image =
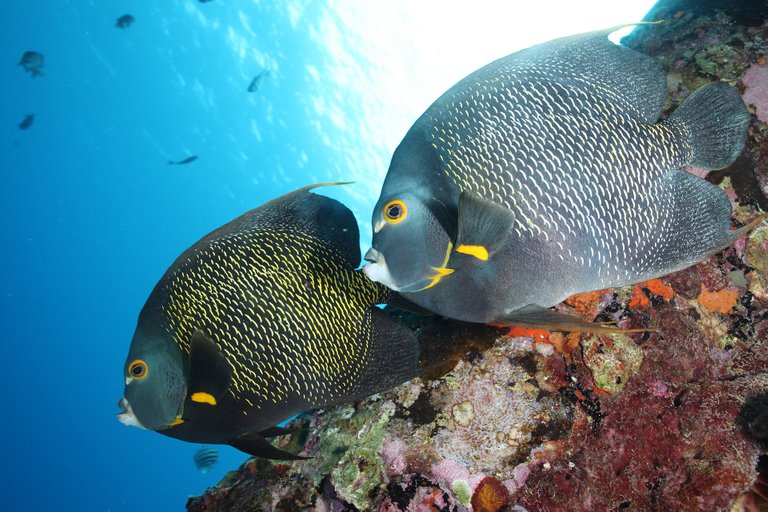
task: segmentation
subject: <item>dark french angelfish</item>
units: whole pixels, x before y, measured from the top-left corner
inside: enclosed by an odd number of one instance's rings
[[[731,164],[743,150],[749,115],[736,89],[718,82],[695,91],[666,119],[658,122],[666,91],[665,75],[654,59],[610,42],[606,37],[613,29],[558,39],[509,55],[476,71],[448,90],[416,121],[394,153],[372,220],[374,231],[372,247],[366,255],[366,274],[433,312],[465,321],[533,325],[565,330],[599,330],[598,326],[547,309],[573,294],[640,282],[688,267],[732,243],[749,229],[730,230],[731,205],[722,190],[680,169],[687,164],[714,170]]]
[[[358,230],[353,214],[338,201],[308,192],[312,187],[305,187],[256,208],[201,239],[174,262],[153,290],[141,312],[124,368],[125,388],[119,421],[190,442],[228,444],[252,455],[281,459],[300,458],[272,446],[265,438],[291,432],[276,425],[301,411],[354,400],[388,389],[418,375],[419,346],[414,334],[374,305],[388,301],[392,292],[355,270],[360,261]]]
[[[43,76],[42,69],[44,65],[44,55],[35,51],[25,51],[23,54],[18,65],[22,66],[25,71],[30,73],[33,78],[40,76]]]

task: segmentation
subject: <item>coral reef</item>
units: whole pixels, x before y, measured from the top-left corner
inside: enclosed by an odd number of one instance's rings
[[[649,283],[575,296],[559,306],[591,320],[617,322],[620,327],[645,331],[604,335],[555,333],[464,324],[395,312],[418,333],[426,362],[444,361],[426,375],[389,392],[353,404],[305,414],[291,424],[306,430],[276,442],[283,448],[310,457],[290,464],[252,459],[202,496],[189,499],[188,510],[446,511],[759,510],[768,503],[768,432],[768,225],[764,223],[732,247],[691,268]],[[624,43],[657,57],[669,74],[669,111],[700,85],[719,78],[739,87],[755,110],[744,156],[730,168],[706,174],[706,179],[723,187],[733,200],[735,223],[745,224],[768,207],[768,125],[761,120],[768,97],[754,82],[768,53],[768,22],[712,9],[712,2],[660,4],[648,19],[668,19],[666,24],[643,27]]]

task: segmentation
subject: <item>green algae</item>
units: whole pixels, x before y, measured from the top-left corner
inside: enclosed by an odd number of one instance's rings
[[[452,491],[455,497],[459,500],[462,505],[466,507],[470,507],[472,495],[472,490],[467,480],[463,479],[458,479],[453,482],[452,487]]]
[[[331,479],[335,489],[340,498],[362,510],[368,507],[369,497],[375,489],[383,484],[383,477],[385,470],[380,454],[386,434],[386,428],[395,411],[395,405],[391,402],[386,402],[379,408],[368,408],[352,418],[358,421],[362,425],[357,429],[350,429],[345,432],[337,431],[330,435],[337,438],[331,444],[344,444],[348,447],[339,459],[331,473]]]
[[[622,333],[607,335],[593,335],[582,342],[585,363],[591,372],[596,386],[612,395],[619,393],[624,387],[630,378],[639,370],[643,360],[643,351],[629,338]]]

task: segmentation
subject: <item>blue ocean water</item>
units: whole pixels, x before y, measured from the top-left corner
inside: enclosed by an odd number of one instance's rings
[[[531,43],[574,32],[640,19],[652,2],[638,2],[630,11],[558,11],[557,20],[575,21],[580,12],[590,25],[557,27],[545,5],[509,7],[490,2],[445,6],[441,3],[289,2],[162,0],[29,0],[4,3],[0,20],[0,79],[3,105],[0,117],[0,217],[3,239],[0,261],[1,354],[3,363],[2,424],[2,510],[46,510],[62,506],[76,510],[182,510],[188,495],[199,494],[247,458],[244,454],[223,446],[215,471],[199,473],[192,458],[197,446],[119,424],[114,417],[123,387],[123,365],[138,313],[154,284],[179,253],[214,228],[269,199],[309,183],[340,180],[356,182],[328,193],[350,205],[360,221],[362,246],[370,241],[369,216],[393,149],[420,112],[447,87],[482,64]],[[27,49],[45,54],[44,76],[34,79],[16,64]],[[511,42],[522,26],[538,26],[523,42]],[[129,13],[136,19],[127,29],[115,27],[117,17]],[[21,131],[17,125],[30,113],[36,114],[31,128]],[[253,77],[265,73],[257,91],[247,92]],[[167,165],[195,154],[199,159],[185,165]]]

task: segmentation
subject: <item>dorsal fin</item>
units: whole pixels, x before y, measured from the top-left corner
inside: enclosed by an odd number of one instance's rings
[[[524,80],[536,77],[545,80],[550,77],[554,81],[584,88],[590,95],[599,97],[629,117],[645,123],[654,123],[658,120],[666,94],[666,77],[661,67],[653,58],[612,42],[608,38],[609,34],[624,27],[620,26],[603,30],[564,37],[527,48],[493,62],[469,76],[474,81],[486,74],[504,76],[504,80]]]
[[[351,211],[337,200],[309,192],[314,188],[344,184],[348,182],[332,182],[306,186],[272,200],[244,214],[218,229],[199,242],[240,231],[245,231],[256,228],[269,228],[304,233],[323,240],[340,252],[346,265],[353,269],[359,266],[360,260],[359,232],[357,222]]]

